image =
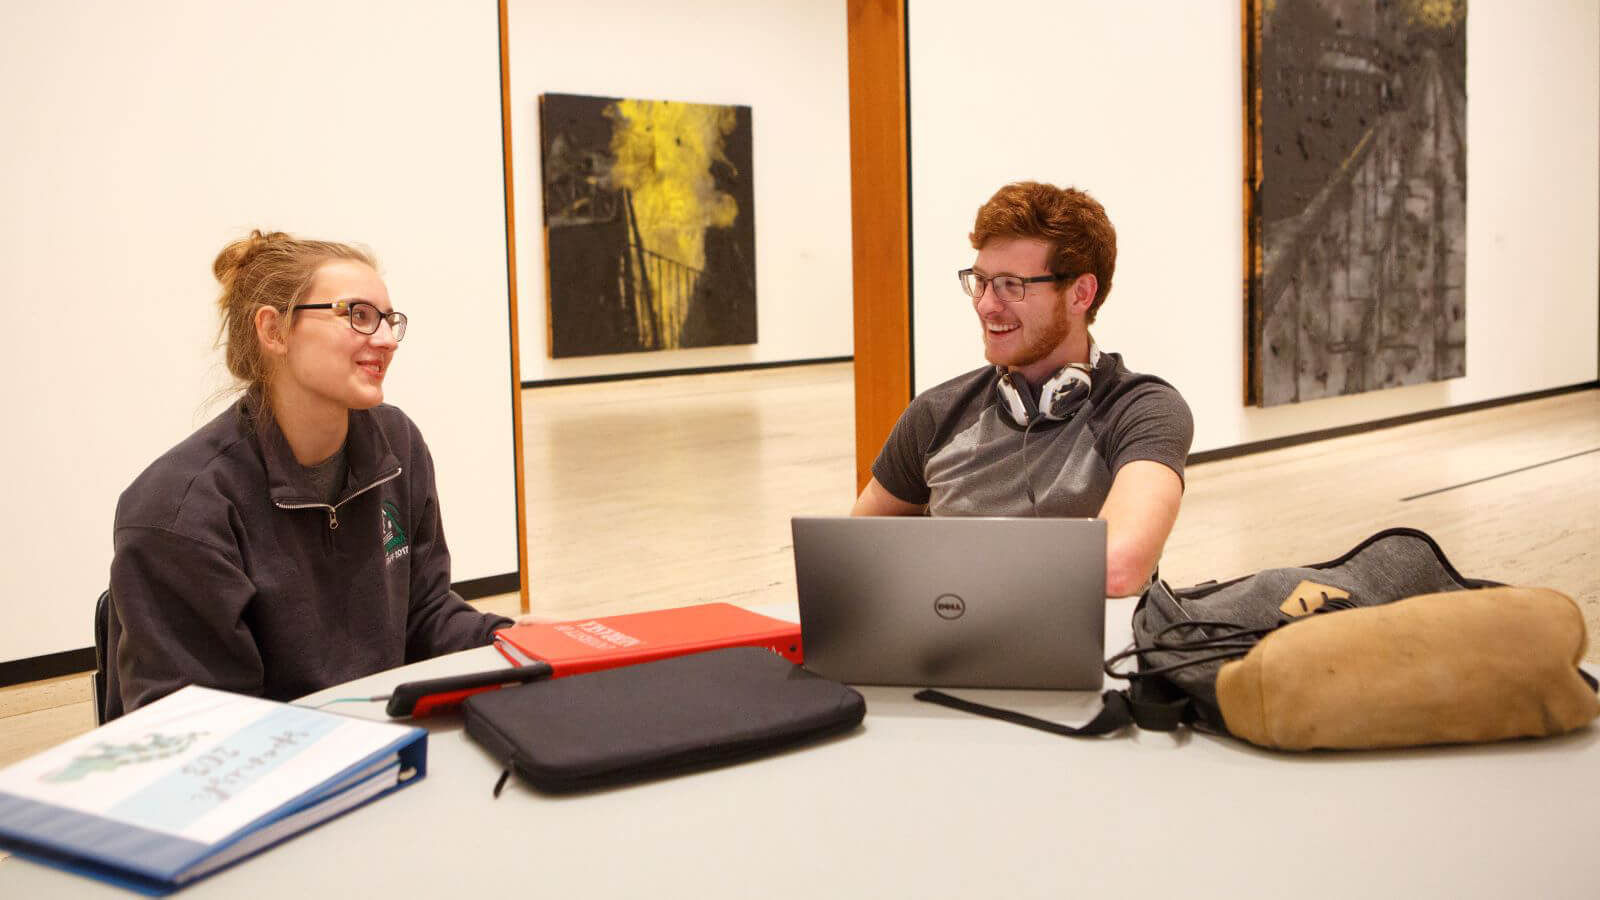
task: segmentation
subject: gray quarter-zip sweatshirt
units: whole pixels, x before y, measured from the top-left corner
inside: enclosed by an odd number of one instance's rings
[[[399,409],[386,405],[350,412],[345,485],[331,505],[320,496],[274,424],[252,425],[243,399],[155,461],[121,496],[116,510],[111,585],[113,615],[108,637],[108,686],[113,712],[130,711],[190,683],[283,700],[399,665],[488,643],[511,620],[478,612],[450,589],[450,557],[441,524],[431,457],[418,429]]]

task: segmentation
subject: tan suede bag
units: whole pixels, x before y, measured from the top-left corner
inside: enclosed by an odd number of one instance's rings
[[[1284,750],[1381,748],[1550,736],[1580,728],[1600,715],[1600,700],[1578,672],[1588,644],[1585,623],[1576,602],[1562,593],[1542,588],[1498,587],[1421,595],[1380,606],[1349,609],[1296,622],[1267,635],[1241,659],[1222,665],[1215,690],[1226,729],[1233,735],[1261,746]]]

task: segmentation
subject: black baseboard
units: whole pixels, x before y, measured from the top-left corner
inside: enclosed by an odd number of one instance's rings
[[[633,372],[602,375],[522,381],[521,388],[536,388],[665,377],[682,376],[827,364],[853,361],[853,356],[842,356],[741,364]]]
[[[7,662],[0,662],[0,687],[4,687],[68,675],[91,672],[95,670],[95,650],[89,647]]]
[[[471,600],[507,593],[520,591],[521,585],[519,574],[515,572],[501,574],[457,582],[452,585],[453,590],[464,599]]]
[[[1188,456],[1186,464],[1191,465],[1222,460],[1361,433],[1404,425],[1422,421],[1587,390],[1600,389],[1600,379],[1571,385],[1470,403],[1427,410],[1393,417],[1276,438],[1194,453]]]
[[[0,663],[0,688],[69,675],[95,671],[95,653],[93,646]],[[520,590],[520,576],[515,572],[501,574],[457,582],[451,586],[464,599],[471,600]]]

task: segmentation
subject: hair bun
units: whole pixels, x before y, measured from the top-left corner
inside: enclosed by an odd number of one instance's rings
[[[247,237],[231,242],[218,254],[213,264],[213,271],[216,278],[224,287],[229,286],[237,276],[238,272],[247,266],[261,253],[277,242],[289,240],[290,236],[282,232],[264,232],[259,229],[253,229]]]

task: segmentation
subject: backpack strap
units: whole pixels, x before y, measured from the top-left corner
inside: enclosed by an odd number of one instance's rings
[[[1132,724],[1143,730],[1170,732],[1182,725],[1193,725],[1198,717],[1194,702],[1174,685],[1158,677],[1139,679],[1126,690],[1105,691],[1102,695],[1102,709],[1086,724],[1074,727],[1022,713],[962,699],[937,690],[923,689],[914,694],[914,699],[1066,737],[1098,737],[1118,731]]]
[[[1134,723],[1141,729],[1151,731],[1172,731],[1183,725],[1192,724],[1196,718],[1196,710],[1192,699],[1178,687],[1166,679],[1159,676],[1148,676],[1132,681],[1127,690]]]
[[[964,700],[936,690],[924,689],[913,695],[915,699],[936,704],[960,711],[996,719],[1066,737],[1095,737],[1115,732],[1135,722],[1132,706],[1125,691],[1107,691],[1102,696],[1103,708],[1091,721],[1077,728],[1022,713]]]

